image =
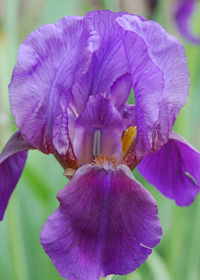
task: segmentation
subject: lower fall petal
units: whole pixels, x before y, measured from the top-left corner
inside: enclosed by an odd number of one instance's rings
[[[159,222],[156,203],[152,196],[146,191],[140,183],[136,181],[128,167],[124,165],[120,165],[116,168],[106,165],[100,168],[95,165],[89,164],[79,168],[71,180],[65,188],[59,192],[58,199],[60,203],[60,207],[51,215],[43,227],[41,234],[41,243],[61,276],[69,280],[98,280],[100,276],[105,276],[111,274],[116,274],[123,275],[131,272],[141,265],[152,251],[151,248],[155,246],[159,243],[162,231]]]
[[[152,184],[162,193],[166,196],[170,198],[175,200],[176,204],[180,206],[187,206],[191,204],[194,200],[199,191],[200,183],[200,153],[196,150],[180,136],[176,133],[172,132],[168,141],[160,150],[155,153],[151,154],[142,160],[138,167],[139,172]]]
[[[21,132],[16,132],[10,139],[3,150],[0,156],[0,220],[2,220],[9,200],[12,193],[15,188],[23,170],[26,161],[27,155],[27,150],[32,149],[34,148],[27,142],[27,141],[23,139],[20,133]]]

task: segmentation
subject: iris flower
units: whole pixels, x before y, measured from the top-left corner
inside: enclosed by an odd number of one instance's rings
[[[191,16],[195,9],[197,0],[176,0],[175,5],[174,15],[177,25],[178,28],[183,37],[187,40],[193,43],[198,44],[200,43],[200,37],[193,35],[190,29],[190,20]]]
[[[189,76],[184,48],[175,38],[171,36],[158,24],[135,15],[105,11],[92,11],[84,17],[66,17],[53,24],[44,25],[30,35],[19,48],[18,58],[9,87],[11,109],[19,130],[8,142],[0,156],[0,213],[2,219],[10,196],[15,187],[23,169],[29,149],[37,149],[46,154],[53,154],[64,169],[64,175],[70,179],[69,183],[58,193],[59,207],[48,219],[41,231],[41,243],[61,276],[67,279],[96,280],[101,276],[112,274],[124,275],[131,272],[141,265],[159,242],[162,232],[159,220],[156,202],[149,192],[136,180],[131,171],[136,167],[146,179],[165,195],[182,207],[191,204],[199,191],[200,179],[200,154],[172,129],[178,113],[188,99]],[[135,104],[128,104],[129,95],[135,96]]]

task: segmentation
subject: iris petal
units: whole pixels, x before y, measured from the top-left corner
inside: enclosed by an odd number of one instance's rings
[[[13,191],[14,190],[23,170],[26,161],[27,155],[27,150],[31,149],[35,149],[25,140],[24,140],[19,132],[16,132],[10,139],[4,148],[0,156],[0,220],[2,220],[10,197]]]
[[[123,119],[124,125],[124,129],[126,129],[130,126],[135,126],[137,125],[136,118],[136,110],[135,105],[133,105],[125,103],[121,108],[120,111],[120,113]]]
[[[55,25],[44,25],[30,35],[26,39],[19,49],[18,60],[14,70],[11,82],[9,87],[11,107],[17,125],[28,141],[38,149],[45,153],[52,153],[54,147],[59,153],[64,154],[67,150],[69,143],[68,126],[68,118],[66,113],[70,95],[70,87],[87,71],[91,58],[93,52],[96,48],[98,43],[98,37],[92,28],[90,20],[79,17],[66,17],[59,20]]]
[[[117,19],[118,22],[123,29],[123,41],[130,69],[135,96],[136,115],[137,127],[137,138],[134,148],[134,152],[138,161],[149,153],[155,151],[166,142],[180,108],[186,103],[188,94],[189,82],[189,75],[185,53],[182,45],[173,37],[167,34],[163,28],[153,21],[142,21],[137,17],[129,15],[125,15]],[[137,56],[131,54],[134,52]]]
[[[122,118],[120,114],[114,106],[111,101],[100,94],[95,95],[97,96],[90,96],[90,97],[84,109],[78,118],[75,123],[75,135],[73,143],[74,151],[76,156],[78,160],[79,165],[82,164],[89,163],[93,160],[96,155],[100,154],[116,158],[119,163],[121,161],[123,156],[122,149],[121,137],[124,129]]]
[[[157,214],[157,208],[155,200],[152,197],[134,178],[129,168],[123,165],[118,166],[117,169],[110,168],[110,169],[99,168],[93,165],[85,165],[78,169],[74,176],[65,188],[59,192],[58,197],[60,204],[59,209],[51,215],[43,227],[41,234],[41,242],[47,254],[51,257],[52,261],[59,272],[61,276],[68,279],[97,280],[101,276],[105,276],[111,274],[127,274],[134,270],[145,261],[147,257],[151,252],[151,248],[157,245],[161,236],[161,229]]]
[[[200,153],[193,148],[189,143],[175,132],[172,132],[168,141],[160,150],[155,153],[151,154],[142,160],[138,167],[139,172],[152,184],[161,192],[166,196],[172,199],[174,199],[179,206],[186,206],[190,204],[194,201],[195,197],[198,193],[200,188]]]
[[[116,80],[112,86],[110,92],[110,96],[112,100],[113,103],[118,110],[124,105],[128,98],[130,94],[132,87],[131,78],[129,73],[127,73]]]
[[[85,15],[91,19],[94,25],[94,28],[99,35],[101,39],[99,47],[95,53],[95,57],[94,62],[96,66],[96,71],[93,75],[93,81],[92,94],[103,93],[107,91],[118,78],[125,74],[129,72],[128,68],[127,61],[121,39],[120,32],[116,19],[119,16],[124,15],[121,12],[115,13],[108,11],[92,11]]]
[[[149,55],[148,51],[148,47],[142,38],[136,32],[132,32],[132,24],[136,26],[138,21],[141,25],[143,23],[139,18],[135,17],[127,16],[127,18],[122,17],[117,19],[118,23],[123,26],[122,33],[123,39],[123,43],[125,48],[130,70],[131,73],[132,83],[134,89],[135,99],[136,119],[138,131],[137,137],[135,145],[135,153],[138,161],[141,156],[145,156],[151,148],[152,134],[155,124],[158,120],[159,104],[162,98],[162,94],[164,86],[163,83],[162,74],[160,70],[152,61]],[[137,54],[137,56],[131,54],[133,53]]]
[[[95,52],[92,59],[88,72],[73,86],[72,90],[73,98],[72,102],[78,111],[79,115],[83,109],[88,99],[89,95],[94,95],[98,93],[103,93],[108,92],[115,81],[120,77],[128,73],[129,71],[123,45],[122,44],[120,33],[121,33],[116,22],[116,18],[124,14],[125,13],[114,13],[110,11],[93,11],[86,14],[86,17],[91,19],[93,23],[95,31],[99,34],[100,40],[99,47]]]

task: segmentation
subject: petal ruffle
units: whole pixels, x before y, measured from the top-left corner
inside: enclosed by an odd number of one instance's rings
[[[180,136],[176,133],[172,132],[168,141],[160,150],[155,153],[151,154],[142,160],[138,167],[139,172],[152,184],[162,193],[169,198],[174,199],[178,206],[187,206],[193,202],[195,198],[199,191],[200,185],[200,153],[196,150]]]
[[[71,87],[87,70],[92,57],[93,51],[97,48],[98,38],[92,27],[91,20],[79,17],[64,17],[55,24],[44,25],[30,35],[26,39],[19,49],[18,60],[14,70],[11,82],[9,87],[11,107],[17,125],[22,133],[30,143],[38,149],[45,153],[52,153],[52,145],[61,154],[65,153],[69,144],[67,108],[69,101]]]
[[[71,180],[65,188],[59,192],[58,199],[60,203],[59,209],[51,215],[43,227],[41,234],[41,243],[61,276],[69,280],[79,279],[82,280],[97,280],[101,276],[105,276],[111,274],[127,274],[134,270],[143,263],[151,252],[151,248],[157,245],[160,239],[162,231],[158,220],[156,203],[152,196],[136,181],[128,167],[124,165],[119,165],[117,169],[111,168],[99,168],[93,165],[85,165],[79,168]]]
[[[90,97],[84,109],[80,115],[77,119],[75,123],[74,130],[74,139],[73,144],[74,152],[78,160],[79,165],[92,162],[95,156],[100,154],[116,158],[118,162],[121,162],[123,156],[121,139],[124,128],[123,121],[121,116],[117,109],[115,108],[110,99],[105,98],[102,94],[98,94],[95,96],[90,96]]]
[[[27,150],[31,149],[35,149],[25,140],[24,140],[19,132],[16,132],[10,139],[4,148],[0,156],[0,220],[2,220],[10,197],[20,177],[24,167],[26,161],[27,155]]]
[[[88,71],[72,88],[73,102],[79,114],[83,109],[88,99],[89,95],[94,95],[98,93],[104,93],[108,92],[115,81],[120,77],[128,73],[129,71],[123,45],[121,39],[120,30],[116,21],[116,18],[124,14],[125,13],[116,13],[109,11],[93,11],[86,14],[86,18],[90,18],[94,26],[94,30],[99,34],[100,40],[99,46],[94,54]]]
[[[190,29],[190,18],[192,14],[195,10],[196,0],[177,0],[175,4],[176,4],[175,7],[174,16],[179,30],[182,36],[187,40],[191,42],[196,44],[200,44],[200,37],[198,38],[197,36],[193,35]]]
[[[183,46],[173,37],[167,34],[165,30],[159,25],[152,21],[143,21],[138,17],[130,15],[125,15],[117,19],[123,30],[123,41],[129,65],[135,97],[135,101],[137,128],[137,137],[133,151],[137,162],[149,153],[158,150],[160,146],[166,142],[180,108],[186,103],[188,94],[189,82],[189,76],[186,58]]]
[[[124,50],[121,39],[120,32],[118,25],[116,21],[116,18],[125,14],[121,12],[116,13],[109,11],[93,11],[86,14],[86,17],[89,17],[92,21],[94,26],[94,30],[99,34],[100,38],[100,42],[99,47],[95,52],[93,62],[96,69],[95,74],[93,74],[93,81],[95,81],[92,86],[91,94],[102,93],[107,92],[115,81],[120,77],[129,72],[126,56]]]

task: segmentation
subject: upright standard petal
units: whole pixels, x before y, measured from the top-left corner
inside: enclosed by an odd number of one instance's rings
[[[127,61],[125,54],[123,45],[121,39],[120,31],[116,22],[116,18],[124,14],[125,13],[116,13],[109,11],[93,11],[86,14],[86,18],[90,19],[93,23],[94,29],[99,35],[100,39],[99,46],[96,51],[95,51],[88,71],[72,88],[73,101],[77,110],[79,114],[83,109],[88,99],[89,95],[94,95],[98,93],[104,93],[108,92],[115,81],[120,77],[128,73],[129,71]]]
[[[139,172],[152,184],[161,192],[166,196],[174,200],[180,206],[187,206],[191,204],[194,200],[199,191],[200,185],[200,153],[192,147],[189,143],[176,133],[172,132],[168,141],[160,150],[155,153],[151,154],[142,160],[138,167]]]
[[[92,20],[94,27],[95,31],[99,34],[100,38],[100,42],[99,47],[95,52],[93,61],[96,66],[96,70],[93,76],[93,81],[92,94],[101,93],[105,93],[112,85],[118,78],[129,72],[126,56],[124,50],[121,39],[120,32],[118,25],[116,21],[116,18],[124,14],[123,12],[116,13],[109,11],[93,11],[86,14],[86,16]]]
[[[74,129],[74,133],[75,137],[73,142],[74,152],[78,160],[79,165],[92,162],[95,156],[98,156],[99,154],[104,155],[115,158],[118,163],[120,163],[123,157],[121,137],[124,129],[123,120],[120,114],[116,108],[115,108],[110,99],[108,99],[101,94],[97,94],[96,96],[90,96],[90,97],[83,111],[77,119],[75,123]]]
[[[136,160],[139,160],[149,152],[153,152],[160,148],[166,142],[180,108],[186,103],[188,94],[189,82],[189,75],[186,58],[183,46],[173,37],[167,34],[165,30],[159,25],[152,21],[143,21],[137,17],[129,15],[125,15],[117,19],[118,23],[123,29],[123,43],[125,48],[130,70],[135,96],[135,101],[137,128],[137,137],[133,152],[136,156]],[[134,52],[138,56],[133,56]]]
[[[21,136],[20,132],[16,132],[10,139],[4,148],[0,156],[0,220],[2,220],[10,197],[20,177],[24,167],[26,161],[27,155],[27,150],[31,149],[35,149]]]
[[[191,16],[192,14],[195,10],[196,2],[198,1],[194,0],[178,0],[175,2],[174,15],[175,19],[179,30],[182,36],[187,40],[191,42],[196,44],[200,44],[200,36],[198,37],[194,35],[193,34],[191,30],[190,21]]]
[[[79,168],[71,180],[65,188],[59,192],[58,197],[60,204],[59,209],[51,215],[43,227],[41,234],[41,242],[46,252],[50,257],[61,276],[69,280],[79,279],[82,280],[98,280],[100,276],[105,276],[111,274],[128,274],[142,264],[151,252],[151,248],[157,245],[160,239],[162,232],[158,218],[156,202],[148,192],[136,181],[128,167],[120,165],[116,168],[111,166],[107,167],[103,162],[101,168],[94,165],[85,165]]]
[[[52,153],[53,147],[60,153],[64,154],[67,150],[69,144],[67,108],[70,95],[70,89],[75,82],[87,71],[93,52],[97,48],[98,37],[94,31],[90,20],[79,17],[64,17],[55,24],[44,25],[30,35],[26,39],[19,49],[18,60],[14,70],[11,82],[9,87],[11,107],[16,123],[20,130],[29,142],[38,149],[45,153]]]

